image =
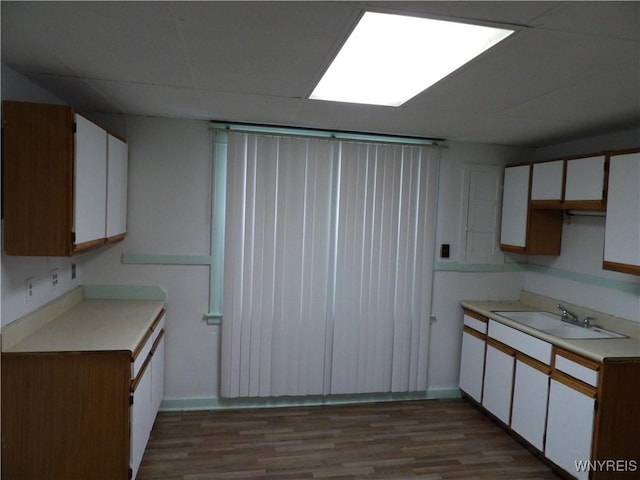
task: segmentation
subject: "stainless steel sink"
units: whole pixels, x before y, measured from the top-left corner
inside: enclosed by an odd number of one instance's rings
[[[559,315],[554,314],[542,311],[494,311],[492,312],[504,317],[548,334],[567,339],[596,339],[619,338],[626,338],[626,335],[603,329],[597,326],[583,327],[564,322]]]

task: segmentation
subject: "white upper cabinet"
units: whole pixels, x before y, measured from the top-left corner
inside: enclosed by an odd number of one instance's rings
[[[603,268],[630,274],[640,275],[640,152],[612,155],[610,159],[608,182],[608,193],[606,215],[604,256]]]
[[[109,239],[122,234],[126,233],[127,209],[127,191],[128,147],[125,142],[112,135],[108,135],[107,156],[108,156],[107,167],[107,187],[106,228],[105,238]]]
[[[529,185],[530,165],[521,165],[523,166],[505,167],[502,212],[501,235],[500,240],[501,245],[507,245],[524,248],[526,244]]]
[[[605,176],[606,156],[602,155],[592,157],[573,159],[567,160],[565,194],[564,199],[567,207],[571,207],[571,202],[592,202],[591,208],[600,209],[604,209]],[[575,208],[589,208],[589,204],[579,205]]]
[[[531,165],[505,167],[500,245],[501,250],[530,254],[558,255],[560,253],[562,224],[562,210],[556,209],[532,208],[529,201],[529,185]]]
[[[104,130],[76,113],[75,155],[74,200],[74,220],[75,244],[78,245],[103,239],[105,235],[106,213],[107,157],[107,134]]]
[[[544,200],[562,201],[564,166],[564,160],[557,161],[537,163],[533,165],[533,171],[531,197],[531,201]]]

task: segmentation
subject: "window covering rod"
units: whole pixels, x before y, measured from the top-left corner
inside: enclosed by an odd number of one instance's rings
[[[445,147],[438,142],[444,142],[446,139],[436,138],[406,137],[383,134],[374,134],[343,131],[334,131],[318,129],[297,127],[285,127],[240,123],[234,123],[215,121],[211,121],[209,126],[213,129],[219,129],[238,132],[263,134],[325,138],[366,142],[373,142],[412,145],[427,145],[441,147]]]

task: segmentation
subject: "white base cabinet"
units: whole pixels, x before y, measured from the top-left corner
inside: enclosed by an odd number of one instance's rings
[[[490,412],[503,422],[508,425],[510,421],[512,387],[513,383],[514,361],[513,352],[501,347],[496,344],[488,343],[487,345],[482,405]]]
[[[482,398],[482,390],[485,355],[485,340],[468,331],[464,331],[463,334],[459,385],[462,390],[480,404]]]
[[[637,460],[640,425],[640,412],[638,408],[640,367],[637,357],[623,357],[600,361],[572,352],[501,322],[485,317],[465,306],[465,321],[460,383],[461,390],[476,402],[472,392],[477,387],[478,379],[483,378],[480,407],[490,413],[521,441],[541,452],[547,459],[568,474],[580,480],[603,480],[639,477],[640,465]],[[486,350],[484,362],[480,362],[482,346],[477,339],[482,339]],[[473,365],[474,357],[484,368],[484,373],[479,373],[477,365]],[[486,334],[470,333],[470,328],[483,330],[486,325]],[[470,315],[485,319],[485,324],[478,324]]]
[[[544,441],[547,410],[547,401],[549,389],[549,379],[550,367],[527,360],[518,358],[516,361],[512,408],[511,428],[539,451],[544,451]]]
[[[164,389],[164,334],[165,316],[163,315],[153,333],[147,341],[145,347],[140,351],[148,353],[141,367],[132,384],[131,431],[131,453],[130,462],[132,475],[130,479],[135,480],[162,398]]]
[[[552,378],[550,387],[545,456],[569,473],[580,479],[588,479],[589,471],[577,471],[576,462],[585,462],[591,459],[595,403],[595,399]]]

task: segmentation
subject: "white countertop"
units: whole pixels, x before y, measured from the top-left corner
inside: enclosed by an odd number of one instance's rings
[[[16,343],[2,351],[9,353],[26,352],[70,352],[103,351],[129,351],[133,352],[164,307],[164,302],[159,300],[92,300],[83,299]]]
[[[632,335],[636,331],[629,331],[628,322],[618,324],[618,331],[615,324],[610,324],[606,327],[630,336],[626,338],[582,339],[567,339],[554,336],[520,323],[498,315],[494,311],[548,311],[552,313],[558,313],[548,308],[542,308],[538,305],[516,301],[469,301],[461,301],[462,306],[489,318],[568,350],[599,362],[621,362],[625,361],[640,362],[640,337]],[[637,329],[640,333],[640,324]]]

